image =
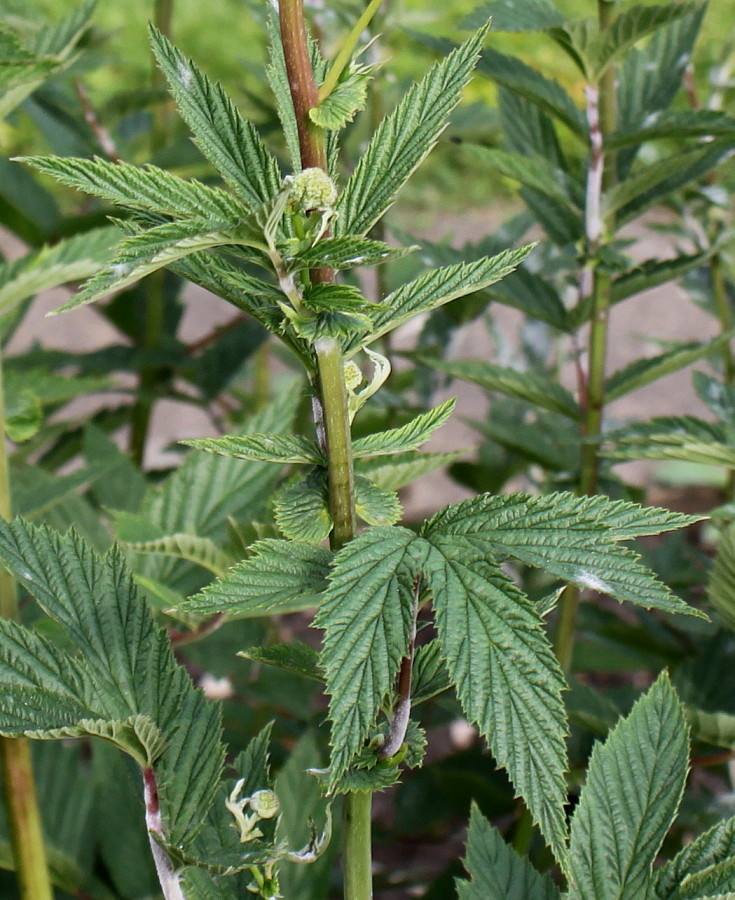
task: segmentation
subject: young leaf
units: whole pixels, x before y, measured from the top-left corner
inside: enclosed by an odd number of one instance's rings
[[[167,215],[229,221],[236,221],[248,211],[233,197],[224,191],[207,186],[195,180],[185,180],[160,168],[150,165],[139,167],[123,163],[113,163],[96,157],[92,159],[68,157],[22,157],[18,160],[25,162],[44,174],[49,174],[62,183],[126,207],[146,210]]]
[[[632,900],[652,896],[654,861],[679,806],[686,777],[689,747],[687,730],[681,705],[666,674],[662,674],[646,695],[637,702],[629,716],[614,728],[604,745],[598,743],[593,750],[586,783],[572,820],[569,869],[571,881],[570,900]]]
[[[391,526],[400,520],[403,510],[399,498],[394,491],[381,488],[368,479],[357,475],[355,479],[355,509],[358,517],[368,524],[376,526]]]
[[[288,612],[318,606],[325,587],[331,555],[329,551],[313,544],[270,539],[256,542],[250,549],[252,556],[230,568],[225,576],[207,586],[198,594],[188,599],[184,607],[185,611],[208,615],[222,612],[232,618]]]
[[[431,150],[446,126],[449,115],[456,105],[476,63],[488,27],[484,27],[427,73],[422,80],[408,91],[397,107],[379,126],[339,198],[336,207],[338,214],[335,225],[335,236],[366,234],[372,226],[389,208],[398,192]]]
[[[387,460],[376,457],[369,461],[359,460],[356,466],[356,472],[365,475],[377,486],[389,490],[394,491],[435,470],[446,466],[455,461],[462,455],[464,451],[455,451],[451,452],[419,454],[415,453],[402,454],[394,460]]]
[[[406,528],[372,528],[347,544],[335,557],[329,585],[314,623],[325,631],[322,658],[330,700],[329,716],[332,722],[330,778],[330,786],[334,787],[375,727],[379,709],[393,687],[401,659],[406,652],[414,613],[414,582],[417,575],[416,536]]]
[[[324,238],[291,258],[286,256],[287,267],[292,271],[303,269],[324,267],[339,269],[374,265],[403,258],[414,250],[414,247],[393,247],[381,241],[346,236],[335,238]]]
[[[159,31],[151,24],[150,31],[153,50],[183,117],[194,133],[195,142],[202,152],[249,206],[256,209],[274,198],[281,188],[281,178],[276,161],[265,147],[252,124],[243,118],[219,84],[212,82]]]
[[[413,707],[442,693],[450,688],[451,684],[442,655],[441,645],[439,641],[435,639],[415,650],[412,672],[411,699]]]
[[[478,725],[498,763],[505,768],[559,861],[565,860],[566,829],[563,808],[566,801],[566,746],[566,716],[561,696],[564,685],[563,676],[532,603],[505,577],[495,562],[461,538],[450,538],[435,534],[428,537],[432,547],[425,568],[432,595],[444,660],[466,716]]]
[[[383,432],[378,432],[354,441],[353,454],[356,459],[368,456],[382,456],[416,450],[427,441],[434,432],[446,422],[453,412],[456,402],[456,398],[451,398],[426,413],[421,414],[403,426]]]
[[[313,473],[304,480],[287,485],[278,492],[273,501],[274,515],[277,525],[284,536],[292,540],[318,543],[325,539],[331,531],[333,523],[328,508],[328,500],[324,477],[318,473]]]
[[[471,877],[471,882],[457,880],[459,900],[559,900],[560,894],[558,889],[547,875],[541,875],[526,858],[519,856],[513,848],[508,845],[497,831],[480,813],[477,807],[472,805],[467,841],[467,852],[464,864]]]
[[[291,94],[280,29],[278,10],[275,6],[268,4],[266,17],[269,40],[269,53],[270,63],[266,68],[266,74],[276,102],[276,108],[290,156],[293,171],[297,173],[301,171],[301,152],[298,133],[298,127]]]
[[[687,900],[704,897],[705,893],[722,895],[735,890],[735,818],[729,818],[719,823],[687,844],[674,859],[666,863],[658,870],[656,883],[657,895],[662,900]]]
[[[455,299],[482,289],[504,277],[516,268],[532,249],[531,245],[513,250],[504,251],[496,256],[436,269],[400,287],[369,310],[372,321],[371,342],[393,330],[419,313],[435,309]],[[360,347],[359,341],[353,341],[347,349],[353,353]]]
[[[533,372],[519,372],[515,369],[478,361],[451,361],[435,360],[420,356],[419,361],[437,370],[517,399],[528,401],[534,405],[562,415],[574,421],[578,421],[580,414],[578,405],[570,393],[558,383]]]
[[[181,441],[182,444],[201,450],[242,459],[271,462],[283,464],[322,464],[323,456],[316,443],[304,437],[297,435],[253,434],[244,436],[232,435],[212,439],[208,438]]]

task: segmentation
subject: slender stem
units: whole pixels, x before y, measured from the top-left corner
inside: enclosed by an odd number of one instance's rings
[[[181,887],[179,875],[174,869],[167,855],[156,838],[164,837],[159,805],[158,790],[154,772],[150,767],[143,770],[145,813],[151,851],[164,900],[186,900]]]
[[[363,835],[370,834],[372,795],[366,792],[346,794],[344,805],[343,819],[344,829],[344,900],[370,900],[372,896],[372,865],[370,840],[364,841]]]
[[[337,550],[355,536],[355,507],[352,445],[344,371],[344,359],[338,342],[330,337],[316,342],[319,395],[314,398],[313,407],[317,436],[325,451],[327,460],[329,504],[333,522],[333,530],[330,539],[332,549]],[[279,21],[290,88],[298,125],[302,167],[327,168],[326,144],[323,131],[313,124],[307,113],[318,104],[318,93],[308,50],[302,0],[279,0]],[[343,855],[345,900],[372,900],[371,800],[371,793],[347,793],[344,803],[344,840]],[[333,281],[335,273],[327,268],[309,272],[312,283]]]
[[[412,624],[406,656],[402,659],[397,680],[397,700],[390,719],[387,737],[384,744],[380,749],[380,756],[385,759],[389,759],[398,754],[404,743],[409,723],[412,704],[411,688],[419,607],[422,579],[418,577],[414,581],[413,595]]]
[[[40,815],[36,793],[29,742],[25,739],[1,738],[0,743],[0,756],[2,767],[5,804],[10,825],[11,841],[22,900],[54,900],[49,876]],[[5,430],[5,419],[2,359],[0,355],[0,515],[7,521],[12,516]],[[18,601],[15,580],[3,569],[0,573],[0,617],[18,619]]]
[[[320,102],[327,98],[333,91],[350,60],[362,33],[366,29],[377,12],[383,0],[371,0],[345,39],[340,50],[335,58],[325,79],[318,92],[318,101]]]
[[[616,161],[613,153],[605,150],[605,137],[616,130],[616,69],[611,63],[595,84],[587,85],[586,95],[590,150],[585,209],[585,228],[587,247],[587,261],[580,279],[580,298],[591,296],[593,313],[590,328],[588,351],[589,357],[588,371],[580,386],[580,403],[582,415],[581,433],[584,438],[599,434],[604,421],[606,364],[611,296],[611,277],[600,262],[600,251],[615,229],[614,215],[604,212],[603,193],[614,186],[616,179]],[[577,617],[580,600],[580,589],[570,584],[561,600],[555,638],[555,650],[564,672],[571,671]],[[597,443],[583,442],[581,446],[579,493],[584,495],[597,493],[598,488],[600,458]],[[600,31],[604,33],[612,23],[615,3],[608,0],[598,0],[598,18]]]

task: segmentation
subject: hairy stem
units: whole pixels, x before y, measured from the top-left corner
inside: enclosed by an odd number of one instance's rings
[[[600,251],[615,228],[614,216],[603,211],[603,193],[612,187],[616,180],[616,164],[614,154],[605,150],[605,138],[616,129],[616,69],[611,63],[595,84],[587,85],[586,104],[590,149],[585,208],[585,232],[587,248],[587,260],[580,279],[580,298],[591,296],[593,310],[588,343],[588,370],[580,389],[580,403],[582,411],[582,437],[600,434],[604,419],[605,397],[604,391],[611,296],[611,278],[600,262]],[[579,587],[570,585],[562,596],[556,630],[555,645],[557,656],[564,671],[571,671],[580,593]],[[600,458],[597,443],[585,442],[581,444],[579,493],[585,495],[597,493],[598,487]],[[615,3],[608,0],[598,0],[598,18],[600,31],[604,33],[612,23]]]
[[[332,549],[338,550],[355,536],[355,506],[352,444],[344,370],[344,360],[338,341],[326,337],[315,344],[319,390],[313,406],[317,436],[325,451],[327,460],[329,504],[334,526],[330,541]],[[279,0],[279,22],[291,94],[297,119],[302,166],[327,169],[326,144],[323,131],[311,122],[308,111],[318,105],[318,92],[310,59],[304,19],[303,0]],[[344,802],[344,836],[343,859],[345,886],[344,900],[372,900],[371,793],[348,793]],[[310,270],[312,283],[334,281],[334,271],[327,269]]]
[[[157,785],[154,773],[150,767],[143,770],[145,813],[151,851],[164,900],[186,900],[181,887],[179,875],[174,869],[167,855],[156,838],[163,839],[164,835],[161,819]]]
[[[53,892],[50,881],[31,759],[29,742],[25,739],[0,738],[0,746],[5,804],[10,827],[12,849],[22,900],[53,900]],[[6,440],[2,357],[0,355],[0,515],[7,521],[12,516]],[[2,570],[0,574],[0,614],[3,618],[18,619],[18,602],[16,584],[10,573]]]

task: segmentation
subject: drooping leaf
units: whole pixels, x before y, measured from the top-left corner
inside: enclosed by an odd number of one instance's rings
[[[332,788],[346,770],[375,726],[379,709],[394,684],[400,662],[408,647],[409,634],[414,613],[414,581],[417,575],[416,536],[406,528],[372,528],[347,544],[335,557],[329,585],[315,621],[316,625],[325,630],[322,657],[330,700],[330,718],[332,722],[330,780]]]
[[[593,750],[585,786],[572,820],[569,864],[571,881],[570,900],[634,900],[653,896],[653,863],[679,806],[685,782],[688,760],[688,735],[681,705],[665,673],[636,704],[629,716],[614,728],[604,745],[598,743]]]
[[[426,566],[443,654],[452,683],[468,719],[478,725],[498,763],[505,768],[559,861],[565,860],[566,829],[563,808],[566,801],[565,773],[566,769],[566,716],[561,695],[564,685],[563,676],[532,603],[516,588],[490,556],[479,553],[464,539],[428,534],[432,547]]]
[[[203,614],[225,613],[229,618],[287,612],[318,606],[325,588],[331,553],[327,550],[314,544],[270,539],[257,542],[250,547],[251,557],[233,566],[223,577],[212,583],[186,602],[185,611]]]
[[[133,551],[140,554],[156,554],[191,561],[217,575],[222,575],[235,561],[230,555],[223,551],[210,539],[195,535],[185,534],[174,534],[163,537],[144,541],[131,541],[126,544]]]
[[[534,405],[562,415],[574,421],[578,421],[580,413],[578,405],[570,393],[560,385],[534,372],[520,372],[511,368],[478,361],[465,360],[451,361],[428,359],[421,357],[421,361],[440,371],[461,379],[521,400],[528,401]]]
[[[382,456],[417,450],[428,440],[435,430],[442,426],[452,414],[457,399],[451,398],[433,409],[416,417],[405,425],[383,432],[378,432],[363,438],[356,439],[353,444],[353,454],[356,459],[368,456]]]
[[[475,65],[486,33],[486,26],[479,31],[429,71],[420,82],[409,89],[395,110],[381,122],[337,201],[337,216],[334,235],[365,234],[393,202],[398,192],[431,150],[446,126],[449,115],[456,105]]]
[[[255,662],[273,666],[304,677],[324,683],[324,676],[319,664],[319,653],[308,645],[300,641],[296,641],[285,644],[278,644],[266,647],[251,647],[239,652],[238,656]]]
[[[471,877],[471,882],[457,880],[460,900],[535,900],[557,900],[560,896],[558,889],[547,875],[540,875],[526,858],[519,856],[513,848],[509,846],[497,831],[480,813],[473,803],[467,839],[467,850],[464,865]]]
[[[276,161],[265,147],[252,124],[243,118],[219,84],[213,82],[188,59],[155,27],[150,26],[152,47],[162,71],[167,79],[182,116],[193,131],[195,141],[202,152],[248,205],[256,209],[274,198],[281,188],[281,178]]]

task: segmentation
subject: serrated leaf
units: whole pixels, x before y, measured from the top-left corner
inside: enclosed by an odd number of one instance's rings
[[[249,206],[257,208],[275,197],[281,188],[281,178],[276,161],[265,147],[252,124],[241,117],[235,106],[218,83],[213,82],[189,60],[159,31],[151,24],[150,33],[153,50],[183,117],[193,132],[195,141],[202,152]]]
[[[491,31],[517,32],[539,31],[564,22],[564,17],[550,0],[494,0],[476,8],[460,23],[460,27],[467,29],[475,29],[491,19]]]
[[[548,79],[518,59],[487,48],[482,54],[476,70],[480,73],[539,107],[542,111],[565,124],[570,130],[580,138],[587,139],[587,124],[583,114],[569,95],[558,82]]]
[[[330,551],[310,543],[270,539],[257,542],[250,547],[251,556],[231,568],[226,574],[206,587],[198,594],[188,599],[184,607],[185,611],[200,614],[224,613],[231,618],[285,613],[318,606],[325,588],[331,555]]]
[[[62,183],[126,207],[148,210],[165,215],[236,221],[247,213],[247,209],[225,191],[207,186],[193,179],[186,180],[150,164],[140,167],[120,162],[114,163],[99,158],[49,157],[23,157],[19,159],[41,172],[50,175]]]
[[[491,166],[503,175],[533,190],[543,194],[564,207],[574,216],[581,217],[582,213],[578,206],[571,198],[568,182],[568,177],[564,171],[557,168],[548,160],[537,156],[531,157],[475,145],[469,147],[475,157]]]
[[[521,372],[510,368],[479,361],[444,361],[420,357],[421,362],[437,370],[481,386],[530,403],[534,405],[565,416],[574,421],[578,421],[580,416],[579,406],[569,392],[560,385],[547,378],[533,372]]]
[[[192,220],[182,222],[166,223],[128,237],[117,246],[114,257],[108,265],[89,280],[75,297],[57,309],[56,313],[78,308],[93,302],[114,290],[119,290],[136,282],[147,275],[199,251],[226,244],[262,244],[262,237],[256,225],[241,222],[235,227],[225,221],[215,223],[208,220]]]
[[[26,389],[6,393],[4,409],[5,416],[4,427],[8,439],[16,443],[24,442],[34,436],[41,426],[43,419],[43,411],[40,399],[32,390]]]
[[[614,728],[604,745],[598,743],[593,750],[585,786],[572,820],[569,864],[571,881],[570,900],[639,900],[653,896],[653,863],[679,806],[686,778],[689,750],[688,737],[681,704],[664,673],[634,707],[630,715]]]
[[[487,287],[514,270],[533,248],[529,245],[470,263],[463,263],[436,269],[400,287],[370,309],[372,324],[370,338],[371,342],[393,330],[419,313],[435,309],[451,301]],[[359,348],[359,343],[355,340],[345,349],[354,351]]]
[[[735,118],[715,110],[692,110],[683,112],[670,112],[660,116],[638,128],[616,132],[607,139],[606,146],[610,149],[618,149],[625,147],[638,145],[650,140],[667,139],[680,139],[688,137],[735,137]]]
[[[292,257],[286,257],[287,268],[292,271],[322,267],[340,269],[374,265],[401,259],[413,251],[415,247],[392,247],[384,242],[346,235],[342,237],[327,237]]]
[[[536,871],[529,860],[518,855],[515,850],[506,843],[498,832],[480,813],[473,802],[471,812],[464,865],[471,877],[471,882],[457,881],[460,900],[558,900],[560,893],[549,877]]]
[[[456,105],[476,63],[486,31],[484,27],[429,71],[419,83],[410,88],[394,111],[381,122],[337,201],[336,207],[338,214],[335,225],[335,235],[365,234],[392,204],[398,192],[431,150],[446,126],[449,115]]]
[[[723,864],[729,864],[731,870],[729,886],[725,890],[735,891],[735,875],[732,871],[732,865],[735,854],[735,818],[729,818],[719,823],[690,842],[670,861],[664,863],[657,873],[657,895],[663,900],[687,900],[695,895],[688,888],[693,887],[698,898],[702,896],[697,883],[699,876],[708,877],[715,868]]]
[[[375,725],[380,707],[393,687],[401,659],[406,652],[413,618],[413,583],[418,569],[412,546],[418,539],[407,528],[373,528],[348,543],[335,557],[329,584],[314,624],[325,631],[322,656],[330,702],[329,716],[332,721],[330,783],[331,788],[345,772]]]
[[[396,490],[437,469],[446,467],[463,455],[464,451],[455,451],[451,452],[418,454],[414,453],[402,454],[394,460],[386,460],[381,457],[374,457],[371,461],[362,460],[357,463],[356,472],[366,475],[376,485],[388,490]]]
[[[558,860],[565,860],[566,827],[563,809],[566,799],[566,716],[561,695],[565,680],[532,603],[500,570],[491,557],[478,552],[462,539],[435,534],[427,536],[432,546],[426,566],[441,645],[448,672],[466,716],[479,727],[499,765],[505,768]]]
[[[323,476],[313,473],[306,480],[287,485],[278,492],[273,500],[274,516],[277,524],[283,535],[291,540],[318,543],[328,537],[333,525],[331,516],[329,512],[326,486]]]
[[[340,130],[349,122],[353,120],[356,113],[365,108],[367,97],[367,90],[370,78],[370,69],[358,66],[346,75],[327,96],[315,107],[309,110],[309,117],[314,124],[321,128],[329,130]]]
[[[436,639],[417,648],[414,654],[412,673],[411,698],[412,705],[415,706],[432,698],[442,693],[451,687],[449,676],[442,656],[441,643]]]
[[[379,487],[370,480],[360,476],[355,476],[355,510],[360,519],[370,525],[379,526],[391,526],[400,520],[403,510],[397,494],[393,491]]]
[[[276,108],[294,172],[301,172],[301,153],[298,132],[298,126],[291,94],[280,29],[278,11],[274,6],[268,5],[266,15],[266,21],[269,40],[269,55],[270,63],[266,68],[266,75],[276,102]]]
[[[719,615],[729,628],[735,631],[735,525],[731,525],[722,531],[718,539],[714,563],[709,579],[708,590],[709,599]]]
[[[605,383],[605,396],[607,401],[612,401],[657,380],[717,351],[735,335],[735,330],[732,329],[709,341],[684,343],[652,358],[639,359],[608,377]]]
[[[67,282],[85,278],[95,273],[109,261],[113,253],[113,248],[122,236],[117,228],[105,227],[80,234],[10,262],[0,263],[0,312],[6,313],[13,309],[24,300],[42,291]]]
[[[685,710],[688,723],[691,728],[693,738],[713,745],[735,750],[735,714],[724,712],[712,712],[688,705]]]
[[[212,540],[200,536],[181,533],[146,541],[132,541],[127,543],[127,547],[136,553],[145,554],[157,554],[187,560],[200,566],[217,575],[222,575],[235,561],[231,556],[223,551]]]
[[[514,494],[500,496],[484,495],[449,506],[425,524],[421,533],[430,539],[433,534],[465,537],[476,547],[493,555],[507,555],[544,570],[566,581],[650,608],[704,617],[703,613],[687,605],[640,563],[639,556],[616,542],[634,536],[633,524],[628,514],[631,510],[611,504],[612,529],[609,533],[605,523],[605,497],[581,498],[569,493],[533,496]],[[652,528],[661,511],[657,510],[650,524],[643,513],[643,528]],[[588,513],[584,506],[592,502]]]
[[[236,655],[255,662],[270,665],[313,680],[324,683],[324,676],[319,664],[319,655],[317,651],[300,640],[286,644],[280,644],[264,647],[249,647]]]
[[[253,434],[251,435],[229,435],[219,438],[208,438],[185,440],[180,442],[193,448],[236,458],[285,464],[323,464],[323,455],[315,442],[298,435]]]
[[[370,456],[382,456],[419,449],[439,427],[445,423],[451,415],[456,404],[456,398],[451,398],[429,411],[421,414],[403,426],[374,434],[355,440],[353,444],[353,454],[355,459]]]

